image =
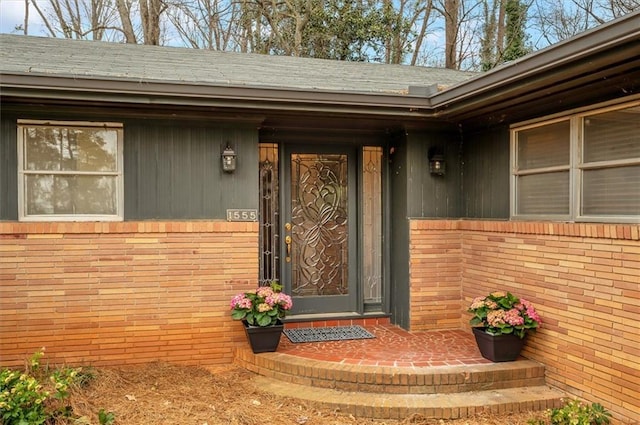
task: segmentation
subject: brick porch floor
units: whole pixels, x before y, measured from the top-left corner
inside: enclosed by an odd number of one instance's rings
[[[372,339],[302,343],[291,343],[287,337],[283,334],[277,352],[303,358],[358,365],[406,367],[451,366],[484,364],[491,363],[480,355],[473,334],[459,330],[409,332],[389,323],[388,319],[359,319],[357,320],[347,320],[315,322],[287,323],[286,327],[290,328],[316,326],[361,325],[376,337]]]
[[[402,419],[417,414],[430,418],[462,418],[486,412],[501,413],[540,410],[559,406],[564,394],[545,385],[545,365],[522,358],[512,362],[494,363],[482,358],[472,334],[461,330],[409,332],[389,323],[388,319],[360,319],[316,322],[288,322],[284,325],[291,328],[312,326],[319,327],[358,324],[376,336],[372,339],[301,343],[291,343],[284,334],[275,353],[253,354],[248,344],[235,350],[235,363],[255,373],[254,382],[261,389],[283,396],[312,402],[322,407],[358,417]]]

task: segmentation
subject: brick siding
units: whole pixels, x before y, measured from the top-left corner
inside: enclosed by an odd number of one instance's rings
[[[434,220],[411,220],[411,327],[414,331],[445,327],[469,329],[466,307],[474,297],[498,290],[509,291],[534,303],[543,319],[543,327],[530,337],[525,347],[524,356],[545,363],[547,372],[547,382],[583,399],[601,403],[615,413],[617,418],[636,424],[640,416],[640,225]]]
[[[230,319],[227,306],[232,295],[257,286],[258,264],[258,223],[231,223],[220,221],[191,222],[45,223],[0,223],[0,361],[3,366],[18,366],[39,347],[46,347],[48,361],[55,363],[106,365],[167,361],[185,364],[223,364],[232,362],[234,348],[246,343],[241,324]],[[601,402],[623,420],[640,418],[640,225],[624,225],[440,220],[412,220],[410,248],[411,330],[469,328],[466,307],[472,298],[496,290],[508,290],[535,303],[544,321],[542,329],[529,338],[523,355],[546,364],[547,382],[587,400]]]
[[[206,365],[232,362],[234,345],[246,343],[241,324],[230,319],[228,304],[234,294],[257,286],[258,266],[258,223],[212,222],[40,223],[0,223],[0,363],[4,366],[24,365],[24,359],[41,347],[46,347],[46,360],[55,363],[105,365],[143,363],[159,361]]]

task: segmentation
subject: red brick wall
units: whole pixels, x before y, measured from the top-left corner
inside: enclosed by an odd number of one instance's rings
[[[448,275],[457,273],[462,302],[457,325],[468,328],[469,316],[465,308],[472,298],[497,290],[507,290],[534,303],[543,319],[543,327],[527,341],[524,356],[546,364],[547,382],[583,399],[600,402],[613,412],[619,419],[636,423],[640,416],[640,225],[573,224],[561,223],[425,220],[414,220],[411,224],[411,287],[412,329],[433,329],[431,324],[448,323],[456,327],[450,312],[438,319],[443,303],[438,298],[438,286],[454,292],[454,285]],[[453,258],[458,250],[462,253],[457,262]],[[444,300],[448,309],[451,301]],[[444,264],[439,262],[440,257],[446,260]]]
[[[4,366],[23,365],[25,358],[41,347],[46,347],[47,361],[99,365],[141,363],[160,360],[188,364],[214,364],[231,362],[234,344],[246,343],[241,324],[230,319],[228,303],[235,293],[257,286],[258,266],[258,223],[212,222],[40,223],[0,223],[0,363]]]

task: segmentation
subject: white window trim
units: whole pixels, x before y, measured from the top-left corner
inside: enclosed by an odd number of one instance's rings
[[[593,106],[588,110],[584,108],[512,125],[510,129],[510,159],[511,163],[510,182],[510,219],[515,220],[547,220],[577,222],[603,222],[626,223],[640,223],[640,217],[627,215],[595,216],[583,215],[581,209],[582,178],[583,170],[602,168],[607,168],[619,165],[640,165],[640,158],[606,161],[585,164],[582,160],[583,138],[583,125],[585,117],[628,108],[640,106],[640,100],[633,100],[625,103],[615,103],[609,102]],[[542,171],[564,170],[566,166],[547,167],[549,169],[538,169],[522,171],[517,171],[517,132],[568,120],[570,125],[569,202],[569,214],[556,215],[550,214],[543,215],[517,214],[517,177]],[[637,95],[632,99],[640,99]]]
[[[69,121],[35,120],[19,119],[17,123],[18,185],[18,221],[31,222],[73,221],[82,222],[124,221],[124,188],[123,167],[124,163],[123,156],[123,124],[110,122]],[[65,127],[82,127],[105,128],[114,129],[117,133],[117,172],[73,172],[79,175],[116,175],[117,213],[113,215],[95,214],[46,214],[26,215],[25,176],[31,174],[24,171],[24,133],[23,126],[35,125]],[[55,174],[68,175],[68,172],[50,171],[46,174]]]

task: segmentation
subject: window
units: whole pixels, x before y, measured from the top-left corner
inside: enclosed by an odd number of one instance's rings
[[[636,222],[640,220],[640,101],[627,105],[582,113],[512,129],[512,218],[550,219],[576,221],[601,221]]]
[[[123,215],[122,142],[122,125],[110,123],[66,122],[52,122],[19,120],[18,124],[19,190],[19,216],[21,220],[56,220],[79,221],[102,220],[122,220]]]

